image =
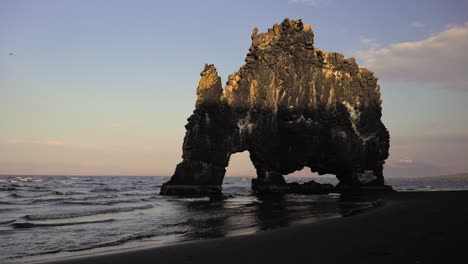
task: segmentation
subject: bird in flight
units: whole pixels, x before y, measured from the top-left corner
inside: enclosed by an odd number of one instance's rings
[[[9,52],[9,56],[15,55],[13,52]]]

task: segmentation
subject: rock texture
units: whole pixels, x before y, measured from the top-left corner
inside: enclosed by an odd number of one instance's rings
[[[255,27],[252,36],[252,44],[245,60],[246,64],[229,77],[224,90],[221,85],[221,79],[213,65],[205,65],[197,90],[196,108],[188,121],[183,147],[183,161],[178,165],[172,178],[162,186],[161,194],[219,194],[230,156],[235,152],[249,151],[251,160],[257,171],[257,179],[252,181],[252,189],[257,192],[329,192],[331,187],[313,183],[301,185],[286,183],[283,176],[306,167],[320,174],[335,174],[340,182],[338,187],[349,188],[368,186],[385,186],[382,172],[384,161],[388,157],[389,143],[389,133],[381,121],[381,103],[380,88],[372,71],[359,67],[353,58],[346,59],[339,53],[327,52],[314,47],[314,34],[310,25],[305,25],[299,20],[286,19],[280,24],[275,24],[268,32],[259,34]]]

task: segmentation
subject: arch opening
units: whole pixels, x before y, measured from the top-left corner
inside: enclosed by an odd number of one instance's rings
[[[226,168],[225,178],[228,177],[233,177],[256,178],[256,170],[252,163],[250,159],[250,154],[247,150],[245,151],[232,153],[229,160],[228,165]]]

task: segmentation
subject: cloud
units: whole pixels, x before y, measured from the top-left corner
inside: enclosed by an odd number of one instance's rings
[[[422,23],[417,21],[415,21],[411,23],[410,22],[409,27],[412,28],[417,29],[421,29],[425,27],[425,24]]]
[[[399,159],[399,161],[397,161],[401,164],[411,164],[415,162],[411,159],[407,159],[407,158],[405,159]]]
[[[364,38],[364,42],[369,44],[366,50],[356,52],[356,56],[363,61],[365,66],[375,71],[378,76],[384,81],[406,82],[432,85],[439,88],[450,90],[459,90],[468,91],[468,74],[466,74],[466,65],[468,65],[468,28],[468,21],[464,25],[450,26],[446,30],[420,41],[412,42],[404,42],[378,48],[378,43],[370,38]]]
[[[426,131],[422,130],[417,134],[399,134],[395,133],[391,135],[390,150],[390,156],[385,165],[389,169],[390,175],[406,172],[409,176],[409,169],[416,171],[418,175],[424,172],[432,175],[434,173],[429,171],[432,166],[437,174],[450,174],[468,172],[468,166],[466,157],[468,156],[468,134],[465,130],[454,133]],[[427,169],[422,170],[422,166]]]
[[[288,3],[293,4],[301,4],[311,6],[316,6],[325,1],[323,0],[289,0]]]
[[[366,49],[373,50],[380,48],[381,46],[377,41],[375,38],[373,38],[361,36],[360,38],[360,42],[362,46]]]

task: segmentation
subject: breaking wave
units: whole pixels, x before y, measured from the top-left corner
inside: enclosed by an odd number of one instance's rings
[[[66,213],[46,214],[29,215],[25,215],[24,218],[28,220],[42,220],[61,219],[72,218],[102,214],[107,214],[124,212],[128,212],[136,210],[140,210],[149,209],[153,207],[152,205],[145,205],[143,206],[127,207],[113,208],[96,210],[84,211]]]
[[[56,227],[61,226],[78,225],[89,224],[106,223],[116,221],[113,219],[107,219],[105,220],[90,221],[74,222],[52,223],[27,223],[29,222],[21,223],[14,223],[11,225],[15,228],[28,228],[47,227]]]
[[[12,223],[16,221],[17,220],[14,219],[10,220],[0,220],[0,225],[3,224],[7,224]]]

